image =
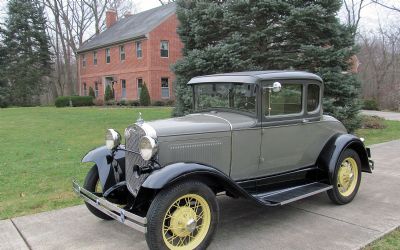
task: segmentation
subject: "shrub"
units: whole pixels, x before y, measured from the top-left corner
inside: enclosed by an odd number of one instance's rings
[[[89,87],[89,96],[93,97],[94,99],[95,97],[95,93],[92,87]]]
[[[153,106],[165,106],[166,103],[163,101],[159,101],[161,100],[153,102]]]
[[[104,103],[108,106],[111,106],[116,105],[116,101],[112,100],[108,100]]]
[[[95,103],[93,103],[93,98],[90,96],[61,96],[56,99],[55,104],[56,107],[66,107],[70,106],[70,100],[73,107],[86,106],[91,106]]]
[[[377,101],[373,99],[366,99],[368,100],[364,100],[363,105],[363,109],[368,110],[379,110]]]
[[[105,88],[105,93],[104,100],[106,101],[115,99],[114,98],[114,94],[112,90],[110,85],[107,85],[106,90]]]
[[[148,106],[152,103],[151,102],[148,90],[146,84],[147,83],[143,83],[142,89],[140,93],[140,105],[144,106]]]
[[[94,105],[99,106],[104,106],[104,100],[100,99],[94,99]]]
[[[1,88],[0,86],[0,108],[4,108],[8,107],[10,103],[9,94],[8,90],[5,88]]]
[[[132,106],[137,106],[135,107],[140,106],[140,102],[138,100],[134,100],[132,101],[128,101],[127,105]]]
[[[363,116],[362,119],[362,128],[377,129],[382,129],[386,128],[386,125],[384,123],[385,119],[377,116]]]
[[[175,106],[175,100],[167,100],[165,104],[167,106]]]
[[[126,100],[120,100],[119,103],[119,105],[124,106],[128,105],[127,104]]]

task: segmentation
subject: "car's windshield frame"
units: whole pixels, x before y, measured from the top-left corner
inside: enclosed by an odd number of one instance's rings
[[[197,83],[192,85],[192,89],[193,101],[192,99],[193,111],[194,113],[198,113],[214,111],[219,111],[232,112],[242,114],[253,117],[257,117],[258,112],[258,108],[259,90],[258,84],[253,83],[241,82],[205,82],[203,83]],[[197,98],[198,93],[196,93],[196,87],[207,85],[225,85],[229,84],[234,85],[241,85],[246,84],[251,86],[252,84],[254,87],[253,92],[254,98],[254,109],[253,111],[231,107],[218,107],[202,108],[198,108],[197,103]],[[231,103],[228,99],[228,103],[230,104]]]

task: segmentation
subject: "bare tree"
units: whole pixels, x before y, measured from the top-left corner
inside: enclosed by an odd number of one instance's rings
[[[77,51],[87,38],[100,33],[104,26],[105,20],[105,13],[107,9],[116,9],[121,15],[132,10],[132,2],[129,0],[42,0],[47,9],[48,17],[48,25],[47,29],[51,41],[50,41],[54,55],[54,71],[52,85],[48,87],[50,92],[53,92],[53,96],[62,95],[69,95],[77,92],[77,85],[78,77],[77,64],[79,61]]]
[[[384,1],[380,0],[372,0],[372,2],[381,6],[388,9],[398,12],[400,12],[400,6],[396,6],[392,4],[389,4]]]
[[[94,27],[95,29],[95,34],[99,34],[101,32],[105,25],[105,13],[107,9],[112,9],[116,10],[118,15],[121,16],[128,12],[131,12],[133,8],[134,7],[132,2],[127,0],[82,0],[84,4],[90,8],[93,14]]]
[[[396,27],[383,28],[381,25],[378,30],[374,32],[370,32],[360,35],[360,46],[361,48],[358,56],[362,63],[360,67],[360,77],[363,83],[362,89],[364,98],[376,100],[381,108],[400,110],[400,82],[399,78],[400,70],[400,28]]]
[[[159,1],[161,5],[165,5],[176,1],[174,0],[159,0]]]
[[[345,8],[346,12],[346,22],[349,27],[352,28],[353,32],[353,36],[354,38],[357,33],[358,29],[360,20],[361,20],[361,13],[364,8],[370,4],[371,4],[370,0],[343,0],[343,4]]]

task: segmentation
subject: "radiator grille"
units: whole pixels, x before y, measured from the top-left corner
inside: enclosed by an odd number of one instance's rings
[[[126,152],[125,161],[126,159],[126,168],[125,166],[126,175],[125,173],[126,178],[127,186],[130,192],[136,197],[140,188],[140,187],[148,176],[148,174],[143,174],[139,176],[138,174],[133,171],[134,166],[137,165],[141,167],[147,165],[148,162],[143,159],[140,154],[130,152]],[[139,141],[142,136],[146,135],[144,130],[139,126],[135,124],[127,128],[125,135],[126,145],[126,149],[132,151],[139,153]]]

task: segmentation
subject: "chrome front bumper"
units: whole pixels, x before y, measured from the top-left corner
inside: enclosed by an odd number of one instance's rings
[[[89,191],[81,187],[76,180],[72,180],[74,192],[84,199],[88,203],[97,209],[111,217],[116,220],[126,225],[143,233],[147,233],[147,221],[146,217],[141,217],[125,210],[110,202],[103,198],[99,197],[95,195]]]

